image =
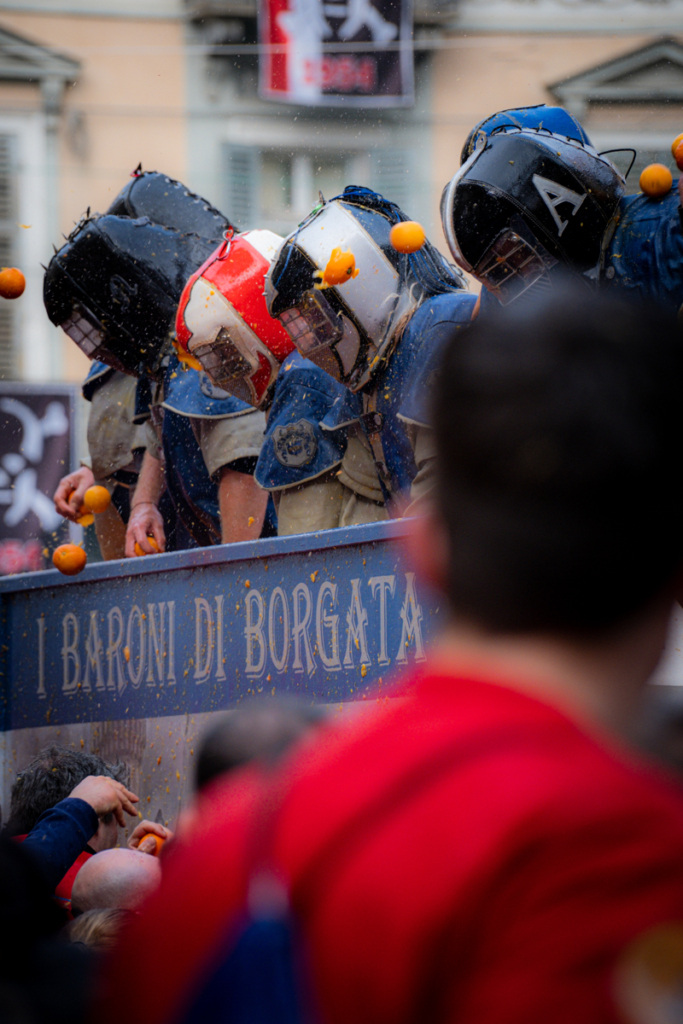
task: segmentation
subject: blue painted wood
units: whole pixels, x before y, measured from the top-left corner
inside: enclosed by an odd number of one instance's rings
[[[0,580],[3,712],[2,729],[196,713],[227,708],[254,693],[298,693],[323,702],[360,699],[398,669],[421,659],[443,613],[436,597],[422,589],[405,563],[401,543],[408,525],[394,522],[92,565],[75,579],[49,571]]]

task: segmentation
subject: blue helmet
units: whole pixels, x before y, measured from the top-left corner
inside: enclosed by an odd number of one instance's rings
[[[481,121],[469,134],[461,152],[461,165],[471,156],[480,140],[485,140],[496,132],[507,128],[518,129],[526,128],[558,134],[587,146],[592,145],[581,124],[564,108],[539,104],[533,106],[509,109],[498,112]]]

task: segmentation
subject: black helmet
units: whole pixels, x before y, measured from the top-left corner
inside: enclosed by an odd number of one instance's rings
[[[189,190],[181,183],[159,172],[136,172],[116,197],[106,212],[113,215],[135,218],[148,217],[153,223],[172,228],[182,232],[189,232],[214,241],[216,248],[227,230],[233,226],[227,218],[204,199]]]
[[[442,193],[441,210],[443,229],[454,259],[505,303],[511,301],[558,264],[582,275],[599,263],[603,237],[626,187],[623,178],[611,162],[589,146],[568,137],[546,131],[505,126],[489,137],[481,136],[477,145]]]
[[[53,256],[44,277],[44,302],[50,320],[64,330],[86,355],[132,375],[144,374],[159,379],[162,374],[162,360],[173,330],[176,308],[187,279],[214,251],[217,241],[153,223],[148,217],[133,218],[99,214],[78,224],[63,247]]]

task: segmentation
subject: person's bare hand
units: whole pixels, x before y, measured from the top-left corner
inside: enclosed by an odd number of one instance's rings
[[[106,776],[88,776],[79,783],[70,794],[70,798],[77,798],[85,801],[92,807],[99,818],[103,817],[108,814],[114,814],[120,827],[125,827],[124,811],[134,817],[137,813],[133,804],[139,802],[139,797],[124,787],[121,783]]]
[[[157,506],[151,502],[143,502],[133,508],[127,526],[125,548],[125,557],[135,557],[135,543],[137,542],[146,554],[156,553],[154,549],[149,542],[148,537],[153,536],[157,543],[159,551],[165,551],[165,536],[162,517]]]
[[[174,834],[170,829],[158,823],[147,820],[143,820],[136,827],[131,834],[128,840],[128,848],[149,854],[154,855],[156,851],[156,844],[154,839],[148,838],[141,842],[142,837],[151,833],[159,837],[164,840],[172,839]]]
[[[75,522],[80,516],[80,511],[85,493],[94,483],[94,477],[92,471],[86,467],[82,467],[62,478],[53,497],[56,511],[65,518]]]

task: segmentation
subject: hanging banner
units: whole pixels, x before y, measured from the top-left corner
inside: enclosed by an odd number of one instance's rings
[[[260,95],[265,98],[308,105],[382,107],[411,105],[414,99],[412,36],[412,0],[334,0],[260,0],[259,26],[260,40],[264,48],[260,60]]]
[[[3,382],[0,386],[0,576],[40,570],[48,567],[51,554],[55,547],[69,539],[68,523],[55,511],[52,497],[61,478],[70,471],[73,463],[75,391],[73,387],[66,385],[37,385]]]

